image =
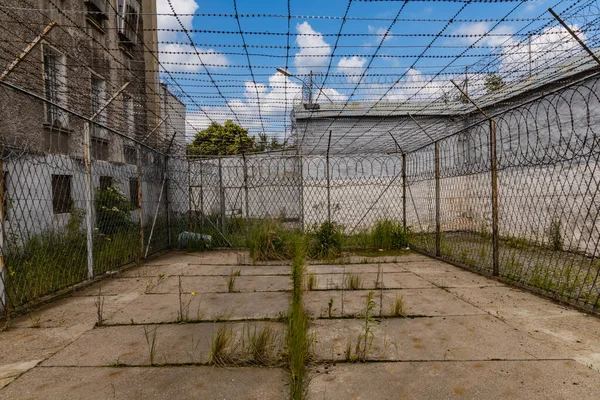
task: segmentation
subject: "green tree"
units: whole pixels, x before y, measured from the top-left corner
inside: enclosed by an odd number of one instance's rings
[[[497,75],[494,73],[490,73],[486,76],[484,85],[488,93],[493,93],[498,91],[503,88],[505,84],[504,83],[501,77]]]
[[[254,150],[254,145],[255,137],[248,137],[248,130],[228,120],[222,125],[214,122],[207,128],[197,133],[192,143],[188,144],[188,153],[192,155],[233,155]]]

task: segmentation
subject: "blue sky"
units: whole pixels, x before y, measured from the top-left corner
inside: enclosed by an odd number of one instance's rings
[[[508,58],[514,63],[521,60],[506,57],[507,49],[522,45],[528,39],[512,34],[539,30],[548,20],[531,20],[542,15],[548,19],[547,8],[551,6],[559,12],[576,2],[539,1],[487,3],[475,2],[465,6],[464,2],[391,1],[352,1],[342,30],[337,49],[333,49],[348,4],[346,0],[292,0],[290,13],[295,17],[290,20],[290,33],[306,35],[289,37],[290,48],[286,58],[288,18],[287,0],[240,0],[236,2],[238,14],[269,14],[273,17],[239,17],[243,37],[239,33],[238,20],[230,16],[216,16],[207,14],[235,14],[234,1],[174,0],[158,0],[158,14],[172,14],[171,5],[179,16],[179,21],[171,15],[159,15],[159,28],[179,31],[159,31],[162,66],[172,73],[162,75],[167,82],[180,84],[179,97],[188,105],[188,115],[193,130],[204,127],[212,120],[236,119],[254,133],[264,130],[273,135],[284,136],[289,129],[287,118],[292,105],[301,100],[302,83],[297,79],[284,77],[276,72],[276,67],[286,67],[292,73],[305,81],[310,70],[318,75],[317,80],[327,95],[335,101],[423,101],[441,96],[444,89],[439,87],[450,84],[448,76],[435,76],[441,72],[460,74],[467,65],[471,70],[473,82],[483,73],[508,71]],[[467,37],[432,37],[439,32],[449,35],[475,35]],[[481,37],[490,30],[503,36]],[[511,20],[495,25],[497,20],[508,15]],[[249,62],[242,45],[244,40],[248,46]],[[500,57],[489,57],[489,53],[504,54]],[[474,43],[485,47],[468,49]],[[182,26],[189,31],[190,39],[182,30]],[[454,58],[466,50],[464,57]],[[360,78],[368,65],[368,72]],[[393,36],[382,36],[387,31]]]

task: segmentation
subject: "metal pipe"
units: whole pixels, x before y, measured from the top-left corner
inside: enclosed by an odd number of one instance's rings
[[[492,236],[493,258],[493,276],[499,276],[499,213],[498,190],[497,152],[496,137],[496,122],[492,119],[490,119],[490,151],[492,198]]]
[[[90,136],[91,122],[86,122],[83,126],[84,160],[86,175],[86,196],[87,194],[86,203],[86,216],[87,250],[88,279],[93,279],[94,275],[93,266],[94,268],[93,251],[93,203],[94,199],[93,192],[92,174],[91,151],[91,140]]]
[[[407,225],[406,202],[406,198],[407,200],[406,193],[407,186],[406,169],[406,154],[402,153],[402,184],[403,188],[402,197],[402,202],[403,224],[403,230],[406,237],[407,231]]]
[[[441,254],[441,207],[440,202],[441,198],[440,193],[440,163],[439,146],[439,142],[435,142],[434,146],[435,152],[435,199],[436,221],[436,234],[435,253],[438,258]]]
[[[327,221],[331,222],[331,201],[330,192],[331,188],[330,181],[330,159],[329,161],[330,147],[331,137],[332,131],[330,130],[329,134],[327,151],[326,156],[326,172],[327,194],[327,214],[328,216]]]
[[[553,16],[568,32],[595,61],[600,65],[600,60],[592,50],[578,37],[575,33],[559,16],[559,15],[554,12],[552,8],[547,9]]]
[[[142,180],[141,157],[141,146],[137,145],[137,191],[138,205],[139,233],[140,255],[140,259],[144,259],[144,240],[143,207],[143,190],[142,186],[143,178]]]

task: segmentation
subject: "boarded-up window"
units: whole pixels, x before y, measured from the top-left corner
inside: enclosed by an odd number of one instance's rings
[[[130,197],[130,201],[132,205],[136,208],[139,208],[139,199],[138,192],[139,188],[137,179],[130,179],[129,183]]]
[[[70,212],[72,204],[71,189],[71,185],[72,175],[52,175],[52,197],[53,211],[55,214],[66,213]]]

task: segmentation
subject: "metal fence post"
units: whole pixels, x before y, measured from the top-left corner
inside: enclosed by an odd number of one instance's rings
[[[402,200],[403,230],[406,237],[407,232],[407,228],[406,205],[406,192],[407,188],[406,169],[406,155],[404,152],[402,155]]]
[[[218,157],[219,175],[219,188],[220,202],[221,224],[221,230],[224,235],[226,228],[226,217],[225,213],[226,209],[225,204],[225,190],[223,185],[223,181],[222,164],[221,156]]]
[[[141,155],[142,149],[139,144],[137,147],[137,192],[138,202],[137,206],[138,210],[139,228],[140,260],[144,258],[144,240],[143,207],[143,201],[142,178],[142,172],[141,163],[142,159]]]
[[[496,135],[496,121],[490,118],[490,150],[491,172],[492,198],[492,235],[493,257],[493,276],[499,276],[499,215],[498,192],[497,160]]]
[[[94,268],[93,253],[93,204],[94,198],[92,178],[91,146],[90,128],[91,129],[90,122],[85,122],[83,127],[84,131],[83,137],[84,141],[84,161],[86,172],[86,216],[87,248],[88,279],[93,279],[94,275],[93,266]]]
[[[304,213],[304,184],[303,163],[303,159],[301,154],[297,153],[298,163],[300,174],[299,190],[300,218],[300,224],[303,232],[305,228],[304,220],[305,222]]]
[[[203,179],[203,173],[202,175],[203,167],[203,163],[201,158],[200,160],[199,168],[200,188],[199,186],[200,191],[199,195],[200,199],[200,221],[201,229],[203,232],[204,228],[204,200]],[[195,213],[197,217],[197,215],[199,214]]]
[[[244,190],[245,194],[245,203],[246,225],[246,245],[249,246],[249,224],[250,220],[249,215],[249,198],[248,177],[247,164],[246,160],[245,153],[242,153],[243,167]]]
[[[441,225],[440,202],[440,163],[439,146],[439,142],[435,142],[435,201],[436,223],[436,231],[435,252],[436,256],[440,257],[441,253]]]
[[[0,313],[8,312],[8,297],[6,291],[7,269],[4,256],[5,252],[4,239],[4,222],[5,218],[4,201],[5,195],[4,190],[5,182],[3,162],[3,148],[0,146]]]
[[[164,169],[163,173],[164,173],[165,186],[164,188],[165,192],[164,197],[165,195],[165,210],[166,214],[167,234],[167,245],[170,249],[172,245],[171,230],[172,230],[171,223],[171,219],[169,203],[169,185],[170,183],[168,171],[168,166],[169,156],[165,153],[164,160]]]
[[[327,195],[327,217],[328,215],[327,221],[331,222],[331,213],[330,182],[330,162],[329,158],[330,148],[330,144],[332,131],[330,130],[329,134],[327,151],[326,154],[326,173]]]

